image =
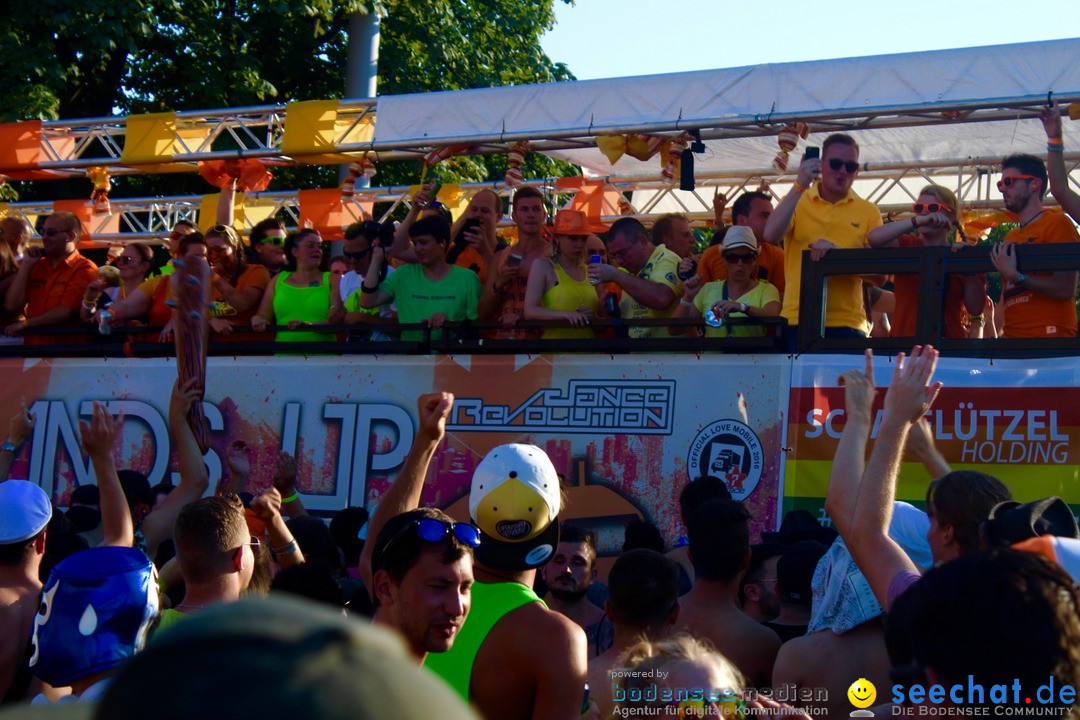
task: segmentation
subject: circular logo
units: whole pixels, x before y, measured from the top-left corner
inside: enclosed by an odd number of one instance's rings
[[[554,548],[549,544],[542,544],[529,551],[525,558],[526,564],[532,567],[545,563],[554,553]]]
[[[721,420],[709,424],[700,431],[692,442],[687,459],[688,476],[691,480],[704,475],[711,475],[724,480],[734,500],[742,501],[754,491],[761,478],[764,460],[764,453],[758,437],[747,425],[735,420]]]

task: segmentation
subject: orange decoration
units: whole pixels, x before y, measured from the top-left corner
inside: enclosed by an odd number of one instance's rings
[[[198,165],[199,173],[207,182],[216,187],[221,188],[228,186],[235,180],[237,189],[244,193],[265,191],[273,177],[263,162],[254,158],[241,159],[218,160],[212,161],[200,161]]]

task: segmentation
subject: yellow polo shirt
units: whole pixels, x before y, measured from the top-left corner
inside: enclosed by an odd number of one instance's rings
[[[678,300],[683,294],[682,282],[677,275],[680,257],[660,243],[654,250],[643,269],[637,274],[639,278],[664,285],[672,289],[677,299],[667,309],[655,310],[637,301],[627,292],[623,292],[620,307],[621,316],[625,319],[663,318],[670,317],[678,306]],[[656,326],[654,327],[633,327],[629,329],[630,337],[639,338],[650,337],[669,338],[668,327]]]
[[[845,198],[834,204],[822,199],[819,193],[819,184],[815,183],[803,193],[795,209],[791,224],[784,238],[785,261],[784,266],[785,289],[781,314],[793,325],[799,322],[798,310],[801,290],[802,254],[811,244],[823,238],[844,249],[866,248],[868,232],[882,224],[881,214],[874,204],[857,196],[850,190]],[[833,276],[828,279],[825,327],[845,327],[866,331],[861,278],[857,276]]]

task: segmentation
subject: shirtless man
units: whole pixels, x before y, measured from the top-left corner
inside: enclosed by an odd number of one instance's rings
[[[532,590],[537,568],[548,561],[558,544],[558,513],[561,508],[559,481],[551,461],[540,449],[530,445],[503,445],[491,450],[475,469],[470,496],[470,514],[481,531],[480,544],[475,550],[475,579],[468,618],[448,652],[428,655],[425,665],[441,676],[488,720],[528,720],[535,717],[574,720],[580,718],[587,663],[587,640],[581,628],[563,615],[547,609]],[[369,531],[377,533],[387,518],[419,507],[427,468],[443,436],[454,398],[448,392],[423,395],[418,400],[419,422],[417,436],[401,471],[375,510]],[[367,544],[361,559],[361,575],[369,583],[372,548]]]
[[[713,500],[702,505],[691,515],[689,525],[689,555],[695,571],[695,581],[691,591],[682,597],[678,629],[713,643],[720,652],[737,666],[752,687],[761,688],[770,686],[772,668],[781,643],[776,633],[756,622],[743,613],[738,604],[739,583],[749,564],[750,556],[747,524],[751,514],[735,501]]]
[[[565,524],[561,529],[559,544],[553,557],[543,568],[541,573],[547,585],[548,591],[545,601],[551,608],[571,619],[585,630],[589,646],[588,657],[596,657],[608,649],[612,643],[614,628],[605,616],[604,610],[594,604],[588,599],[587,594],[597,575],[596,565],[597,551],[592,537],[587,531]]]
[[[546,215],[543,195],[537,189],[526,187],[516,191],[512,204],[512,217],[518,228],[518,240],[514,245],[496,251],[489,269],[480,302],[478,315],[481,321],[501,322],[505,329],[497,331],[492,336],[501,339],[533,337],[538,338],[542,333],[542,328],[512,328],[522,318],[527,279],[533,262],[538,258],[551,256],[551,242],[542,234]]]

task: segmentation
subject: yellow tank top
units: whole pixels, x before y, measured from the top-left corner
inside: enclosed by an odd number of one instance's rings
[[[569,311],[575,311],[582,307],[589,308],[595,317],[600,306],[596,288],[587,279],[580,281],[572,279],[565,271],[559,262],[553,262],[557,278],[557,284],[544,293],[541,299],[541,305],[549,309]],[[542,337],[546,339],[591,338],[595,336],[592,328],[547,328]]]

